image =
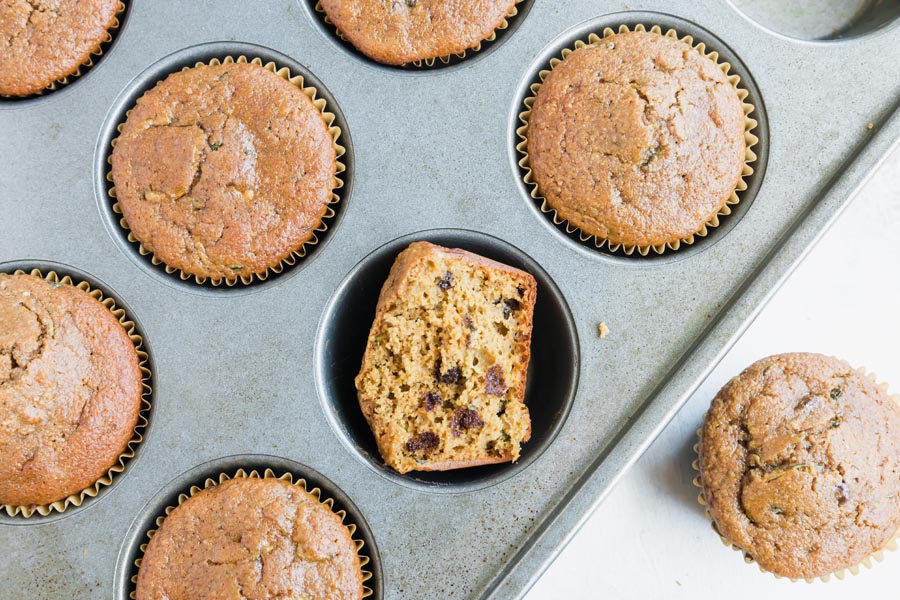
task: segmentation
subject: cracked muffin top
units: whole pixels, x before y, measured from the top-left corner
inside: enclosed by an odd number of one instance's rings
[[[0,95],[25,96],[41,92],[51,84],[75,73],[108,38],[108,30],[115,25],[119,0],[0,0]]]
[[[133,436],[141,404],[142,383],[137,352],[131,339],[116,317],[101,302],[72,285],[54,284],[30,274],[0,274],[0,503],[13,507],[49,504],[90,487],[114,465]]]
[[[688,238],[702,229],[726,203],[740,181],[745,160],[745,118],[740,96],[717,64],[684,42],[655,33],[635,31],[617,34],[572,52],[547,75],[534,101],[527,132],[527,149],[533,176],[539,192],[559,215],[586,233],[618,245],[645,247],[660,245]]]
[[[119,205],[133,236],[163,263],[190,275],[218,280],[261,274],[276,266],[311,240],[327,209],[335,186],[336,154],[329,127],[312,101],[295,85],[263,67],[250,63],[234,63],[214,66],[202,65],[172,74],[140,98],[122,128],[111,156],[112,176]]]
[[[376,61],[392,65],[400,65],[458,54],[473,48],[492,35],[512,10],[517,0],[321,0],[321,6],[339,32],[361,52]]]
[[[814,578],[854,566],[883,547],[892,539],[900,524],[900,407],[884,388],[843,361],[819,354],[781,354],[758,361],[729,382],[714,399],[701,431],[699,467],[704,496],[718,532],[749,554],[766,571],[792,578]]]
[[[136,593],[136,600],[221,600],[239,598],[250,600],[277,598],[287,600],[355,600],[363,597],[363,583],[360,559],[350,532],[337,515],[300,487],[282,479],[236,478],[202,490],[173,510],[150,540],[139,568]]]

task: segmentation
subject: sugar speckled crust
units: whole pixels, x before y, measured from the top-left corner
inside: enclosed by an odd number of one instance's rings
[[[222,280],[266,272],[311,240],[327,209],[335,185],[336,153],[328,126],[311,100],[295,85],[263,67],[250,63],[236,63],[211,66],[206,64],[173,74],[141,97],[125,122],[112,154],[112,174],[118,201],[132,234],[161,261],[188,274]]]
[[[281,479],[235,478],[200,491],[172,511],[152,538],[144,554],[138,574],[136,600],[260,600],[276,598],[286,600],[357,600],[364,596],[361,563],[352,536],[340,517],[298,486]]]
[[[719,532],[750,555],[766,571],[793,578],[814,578],[853,566],[888,544],[900,525],[900,406],[881,387],[841,360],[814,354],[797,353],[772,356],[758,361],[728,383],[713,401],[702,428],[699,449],[702,488],[708,509]]]
[[[682,240],[696,233],[720,211],[739,183],[746,156],[745,121],[742,104],[737,92],[716,63],[682,41],[654,33],[637,31],[617,34],[574,51],[551,71],[538,91],[529,120],[527,143],[530,166],[539,192],[559,216],[585,232],[615,244],[646,247]]]
[[[109,29],[115,24],[119,0],[0,0],[0,95],[25,96],[41,92],[54,82],[61,80],[77,71],[107,38]]]
[[[375,60],[386,64],[400,65],[457,54],[475,47],[493,33],[513,9],[516,0],[321,0],[322,7],[336,27],[358,50]]]
[[[537,284],[531,274],[461,249],[449,249],[426,242],[415,242],[398,255],[380,294],[361,369],[356,381],[361,409],[376,438],[380,452],[387,465],[402,473],[414,470],[439,471],[513,461],[519,458],[520,445],[530,438],[531,422],[524,400]],[[483,284],[471,293],[457,290],[467,273],[482,277]],[[420,434],[434,435],[434,446],[410,452],[409,446]],[[445,287],[431,276],[435,274],[449,276]],[[419,399],[434,393],[439,400],[429,404]],[[450,367],[450,361],[460,370],[448,379]],[[454,423],[475,423],[460,430]],[[491,368],[496,369],[493,388],[490,382]],[[504,310],[504,298],[516,309]],[[472,312],[461,313],[460,305]]]
[[[0,274],[0,503],[11,506],[29,506],[53,503],[90,487],[114,465],[133,436],[141,404],[142,380],[136,348],[122,326],[109,309],[85,292],[71,285],[56,286],[36,276]]]

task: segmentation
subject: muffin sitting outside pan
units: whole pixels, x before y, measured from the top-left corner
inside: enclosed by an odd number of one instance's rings
[[[700,433],[698,469],[702,495],[717,532],[768,571],[785,577],[812,579],[854,567],[892,542],[900,523],[900,409],[896,399],[866,375],[838,359],[812,354],[782,354],[758,361],[728,383],[714,399]]]
[[[701,233],[718,218],[739,187],[748,154],[745,132],[747,125],[741,95],[716,62],[682,40],[654,32],[638,30],[612,34],[571,52],[544,77],[527,118],[524,148],[536,192],[556,214],[556,218],[614,248],[625,247],[625,251],[673,248]]]
[[[237,62],[214,65],[202,65],[174,73],[141,97],[122,128],[110,158],[116,197],[130,232],[158,260],[186,274],[216,282],[265,274],[312,240],[332,199],[338,160],[330,130],[319,109],[298,86],[259,64]]]

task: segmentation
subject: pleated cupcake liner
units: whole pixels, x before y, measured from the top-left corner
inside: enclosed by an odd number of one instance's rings
[[[42,90],[33,94],[22,96],[0,94],[0,98],[9,99],[18,99],[38,97],[57,90],[69,85],[84,74],[95,65],[104,53],[105,49],[113,40],[121,25],[120,17],[126,9],[126,5],[120,0],[117,4],[115,16],[112,24],[107,30],[106,34],[89,53],[87,57],[82,63],[78,65],[75,71],[51,82]]]
[[[876,562],[884,561],[884,552],[889,551],[896,551],[900,546],[900,528],[894,535],[883,547],[856,564],[838,569],[829,573],[815,577],[798,579],[784,576],[768,570],[759,565],[748,551],[736,544],[719,530],[709,509],[702,480],[702,474],[699,461],[699,452],[702,435],[703,426],[695,430],[698,440],[693,446],[693,451],[696,457],[692,462],[691,466],[696,474],[692,481],[693,486],[700,490],[697,497],[697,502],[704,508],[704,514],[712,529],[724,545],[742,554],[744,561],[748,564],[756,564],[760,572],[772,574],[776,579],[788,579],[793,582],[804,581],[809,584],[818,580],[826,584],[833,577],[842,581],[848,574],[859,575],[861,567],[872,568]],[[882,391],[890,396],[900,406],[900,395],[890,394],[887,383],[878,382],[876,375],[868,371],[863,367],[855,369],[856,373],[876,384]],[[707,417],[706,412],[703,416],[704,424]]]
[[[563,49],[559,56],[552,58],[547,66],[538,72],[539,81],[530,85],[530,94],[523,102],[524,109],[519,114],[521,126],[515,131],[519,141],[515,147],[521,158],[518,163],[524,174],[523,179],[539,209],[560,229],[568,234],[576,234],[581,242],[590,243],[597,249],[632,256],[636,251],[639,256],[647,256],[651,251],[658,255],[671,251],[677,251],[684,245],[693,245],[698,238],[707,236],[710,230],[719,226],[721,218],[731,214],[732,208],[740,202],[739,194],[747,189],[747,179],[755,172],[751,164],[758,159],[752,148],[759,143],[759,138],[751,132],[758,126],[758,121],[748,116],[756,110],[747,100],[750,91],[741,86],[741,76],[731,72],[731,64],[721,60],[717,51],[707,51],[705,42],[699,42],[689,35],[680,37],[673,28],[663,32],[660,26],[654,25],[648,30],[644,24],[638,24],[632,29],[623,24],[616,30],[606,26],[600,34],[591,33],[586,40],[577,40],[573,46]],[[735,188],[718,212],[697,231],[684,238],[655,245],[633,245],[610,242],[607,238],[587,233],[564,218],[553,208],[542,194],[532,172],[528,150],[528,131],[532,108],[542,85],[551,72],[573,52],[587,46],[601,43],[610,36],[633,31],[653,33],[683,42],[718,65],[738,94],[745,118],[744,125],[745,157],[741,175]]]
[[[365,544],[364,540],[355,535],[358,528],[356,524],[347,522],[347,513],[344,509],[334,511],[334,500],[326,496],[319,486],[309,490],[306,480],[290,472],[278,475],[270,468],[264,469],[262,473],[255,469],[248,471],[240,467],[232,474],[222,472],[215,478],[208,477],[199,485],[193,485],[185,492],[179,494],[175,505],[167,506],[164,510],[164,516],[159,516],[155,521],[155,528],[149,529],[146,533],[147,540],[139,546],[139,555],[134,562],[137,572],[130,578],[131,586],[129,596],[132,600],[136,599],[136,590],[138,575],[144,555],[150,542],[165,520],[175,509],[200,492],[218,485],[232,479],[275,479],[289,482],[292,485],[297,486],[335,514],[340,517],[342,523],[348,530],[355,545],[362,569],[362,580],[364,584],[373,577],[373,573],[364,568],[370,561],[370,557],[363,552]],[[374,592],[370,587],[363,585],[363,599],[372,596]]]
[[[76,281],[67,275],[61,277],[54,271],[43,272],[36,268],[29,271],[17,270],[13,274],[28,274],[41,278],[55,286],[71,285],[87,293],[106,307],[118,320],[127,333],[133,344],[137,353],[142,380],[141,406],[133,436],[115,464],[110,467],[105,474],[89,487],[77,493],[51,503],[25,506],[0,504],[0,508],[10,517],[21,517],[27,519],[46,516],[54,512],[61,513],[71,507],[79,507],[89,498],[96,497],[102,488],[112,485],[114,478],[125,470],[129,461],[135,456],[135,449],[143,440],[143,434],[149,423],[148,416],[152,406],[151,372],[148,366],[148,354],[143,348],[143,339],[136,331],[135,324],[122,308],[118,307],[113,299],[105,296],[101,290],[92,288],[87,281]]]
[[[465,60],[468,56],[478,53],[486,46],[497,40],[498,32],[508,29],[511,20],[519,14],[518,5],[524,0],[516,0],[510,11],[488,37],[481,40],[475,45],[461,52],[414,61],[400,65],[384,65],[390,67],[401,68],[412,68],[422,70],[437,68]],[[354,47],[350,39],[345,36],[329,17],[321,4],[321,0],[317,0],[314,9],[340,40]]]
[[[220,59],[216,58],[206,62],[196,62],[193,66],[187,66],[180,70],[185,71],[195,67],[250,63],[264,68],[298,87],[313,103],[320,113],[329,130],[336,159],[331,198],[328,202],[325,213],[320,220],[318,225],[312,229],[312,237],[279,261],[277,265],[272,266],[260,273],[237,274],[233,277],[223,277],[217,278],[191,274],[167,264],[146,248],[142,242],[134,236],[124,216],[118,201],[111,168],[112,152],[118,140],[118,135],[111,142],[111,147],[107,157],[107,170],[106,179],[111,185],[107,193],[112,203],[112,210],[119,218],[119,224],[126,236],[129,243],[135,245],[141,255],[147,257],[154,266],[162,266],[167,274],[176,276],[183,281],[192,280],[199,285],[209,283],[216,287],[223,285],[230,287],[238,285],[249,285],[259,281],[265,281],[273,274],[280,274],[286,269],[297,265],[308,253],[310,248],[316,246],[320,241],[319,235],[328,231],[330,222],[336,215],[335,208],[342,200],[340,190],[345,186],[342,174],[346,171],[346,166],[340,159],[347,151],[339,141],[342,131],[338,126],[334,125],[335,115],[327,110],[327,100],[318,97],[318,90],[314,87],[305,85],[305,79],[301,74],[293,75],[288,67],[279,67],[274,61],[265,62],[259,57],[248,58],[242,54],[236,58],[230,55]],[[120,135],[133,109],[129,109],[125,114],[125,118],[117,127],[117,131]]]

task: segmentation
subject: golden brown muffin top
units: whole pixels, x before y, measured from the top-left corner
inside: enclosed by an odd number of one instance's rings
[[[149,542],[138,573],[136,600],[229,600],[237,597],[252,600],[274,598],[316,600],[348,600],[362,598],[363,588],[360,560],[350,532],[337,515],[300,487],[281,479],[236,478],[201,491],[173,510]]]
[[[740,179],[745,159],[745,117],[739,95],[717,64],[684,42],[654,33],[637,31],[617,34],[573,52],[550,72],[538,91],[529,121],[527,144],[531,169],[539,192],[562,218],[583,231],[614,244],[646,247],[684,239],[698,232],[725,205]]]
[[[335,186],[336,155],[330,131],[319,110],[297,86],[261,66],[250,63],[234,63],[215,66],[199,66],[172,74],[141,97],[127,118],[112,154],[112,173],[118,201],[132,234],[154,255],[168,265],[189,274],[219,280],[264,273],[310,241],[326,210]]]
[[[90,487],[115,464],[133,436],[141,404],[142,380],[136,348],[119,321],[103,304],[75,286],[50,283],[36,276],[0,274],[0,503],[12,506],[49,504]]]
[[[758,361],[729,382],[714,399],[701,431],[700,456],[701,481],[708,509],[719,532],[754,558],[767,571],[793,578],[813,578],[855,565],[887,544],[900,526],[900,409],[895,398],[843,361],[819,354],[781,354]]]
[[[108,37],[108,30],[115,24],[119,0],[0,0],[0,95],[25,96],[40,92],[52,83],[76,72]]]
[[[392,65],[399,65],[457,54],[476,47],[496,30],[513,9],[517,0],[321,0],[321,6],[340,33],[360,51],[376,61]]]

